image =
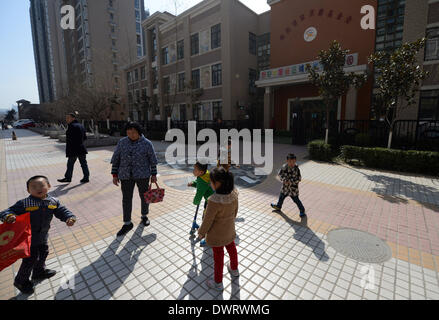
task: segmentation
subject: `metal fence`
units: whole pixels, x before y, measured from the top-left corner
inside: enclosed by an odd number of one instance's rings
[[[345,145],[355,145],[369,147],[387,147],[389,132],[389,127],[384,121],[364,120],[342,120],[331,123],[329,134],[330,136],[330,143],[338,146]],[[424,121],[410,120],[401,120],[395,122],[393,128],[392,148],[407,150],[424,150],[439,151],[439,120]],[[216,132],[219,138],[221,129],[236,129],[239,131],[243,129],[256,129],[251,120],[224,120],[220,122],[214,121],[196,121],[196,135],[200,131],[207,128],[212,129]],[[164,140],[168,127],[167,120],[158,120],[154,121],[148,121],[141,123],[147,138],[155,140]],[[127,123],[126,121],[100,121],[92,123],[98,126],[100,132],[112,135],[119,134],[123,137],[125,134],[124,129]],[[324,131],[310,133],[304,129],[304,144],[319,137],[324,138]],[[171,121],[171,128],[180,129],[188,136],[188,121]],[[92,125],[91,121],[84,121],[85,128],[89,131]],[[316,126],[309,125],[303,127],[316,128]],[[298,141],[297,138],[292,141]]]
[[[253,123],[249,120],[225,120],[221,122],[213,121],[196,121],[196,135],[202,130],[207,128],[212,129],[217,133],[218,137],[221,129],[236,129],[239,131],[246,128],[253,129]],[[145,136],[150,139],[157,140],[164,140],[168,128],[168,124],[167,120],[151,120],[153,121],[138,122],[143,127]],[[126,121],[108,121],[100,121],[93,123],[93,125],[97,125],[100,132],[112,135],[119,134],[122,136],[126,135],[125,131]],[[188,131],[188,121],[171,121],[171,128],[183,130],[187,137]],[[89,132],[92,124],[91,121],[84,121],[84,125]]]
[[[392,147],[401,149],[426,150],[439,151],[439,120],[423,121],[418,121],[403,120],[399,121],[396,121],[393,130]]]
[[[336,127],[330,128],[330,134],[331,142],[337,145],[354,145],[370,147],[387,147],[389,134],[389,127],[384,121],[360,120],[343,120],[337,122]],[[439,120],[426,121],[408,120],[395,121],[393,126],[392,143],[392,148],[407,150],[424,150],[439,151]]]

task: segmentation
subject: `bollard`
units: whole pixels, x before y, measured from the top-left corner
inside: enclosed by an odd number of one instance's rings
[[[17,140],[17,137],[15,131],[12,131],[12,140]]]

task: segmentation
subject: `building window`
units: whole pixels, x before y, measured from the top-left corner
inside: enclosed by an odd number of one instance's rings
[[[191,36],[191,55],[195,55],[199,53],[199,37],[198,33]]]
[[[114,35],[115,31],[115,27],[113,26],[111,26],[111,33],[113,33]]]
[[[142,56],[142,47],[141,46],[137,46],[137,56],[140,57]]]
[[[132,80],[131,72],[127,72],[127,83],[130,84]]]
[[[256,35],[250,32],[249,35],[249,52],[254,55],[257,55],[257,40]]]
[[[212,102],[213,114],[213,120],[216,121],[219,119],[222,119],[222,101]]]
[[[151,58],[152,62],[154,62],[156,61],[157,45],[157,39],[155,31],[155,28],[150,31],[151,33],[151,45],[152,49]]]
[[[217,64],[212,66],[212,86],[218,86],[222,84],[222,66],[221,64]]]
[[[113,0],[109,0],[109,7],[112,8],[113,6]]]
[[[145,80],[146,76],[146,70],[145,66],[142,66],[141,69],[141,80]]]
[[[162,49],[162,64],[165,65],[169,64],[169,52],[168,47]]]
[[[135,103],[139,103],[140,101],[140,92],[141,91],[137,90],[135,92],[136,96],[136,100]]]
[[[221,46],[221,24],[220,24],[213,26],[211,29],[211,48],[213,49],[217,48]]]
[[[158,79],[157,68],[155,67],[153,68],[152,69],[152,73],[153,85],[153,89],[157,89],[158,85]]]
[[[141,36],[140,35],[136,35],[136,39],[137,45],[141,45]]]
[[[141,99],[142,97],[142,102],[147,102],[148,98],[147,93],[147,88],[142,88],[142,92]]]
[[[164,92],[165,94],[169,94],[170,92],[170,78],[168,77],[164,78],[163,79],[163,86]]]
[[[183,92],[185,88],[185,73],[181,73],[179,74],[178,75],[178,90],[179,92]]]
[[[112,39],[112,46],[115,47],[116,45],[116,40],[114,39]]]
[[[184,40],[180,40],[179,42],[178,40],[177,47],[177,59],[179,60],[184,59]]]
[[[427,40],[425,52],[425,59],[426,61],[431,60],[438,60],[439,58],[439,28],[433,28],[435,29],[431,29],[427,30]]]
[[[201,108],[201,104],[199,103],[197,103],[193,105],[193,120],[200,120],[201,110],[200,110]]]
[[[135,0],[135,7],[136,9],[140,9],[140,0]]]
[[[114,14],[112,13],[110,13],[110,20],[113,21],[114,21]]]
[[[135,15],[136,21],[140,22],[141,18],[140,17],[140,12],[136,10],[135,13]]]
[[[420,101],[419,114],[419,120],[439,120],[439,90],[432,90],[430,91],[421,91]]]
[[[136,22],[136,32],[140,34],[141,34],[141,24],[138,22]]]
[[[377,24],[376,43],[376,50],[378,51],[385,50],[392,51],[401,46],[402,42],[402,34],[404,22],[405,1],[397,0],[378,0]]]
[[[197,69],[192,71],[192,76],[193,88],[191,89],[199,89],[200,87],[200,69]]]
[[[179,109],[180,115],[180,119],[178,120],[182,121],[186,121],[187,120],[186,113],[186,104],[180,104]]]
[[[255,94],[257,90],[255,83],[256,82],[258,78],[258,74],[256,70],[252,69],[249,69],[249,93],[251,94]]]
[[[270,33],[269,33],[258,36],[257,42],[258,52],[258,56],[257,60],[258,68],[259,71],[270,69]]]

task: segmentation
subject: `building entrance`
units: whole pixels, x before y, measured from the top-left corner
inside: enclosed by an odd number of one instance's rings
[[[326,108],[323,100],[319,99],[317,100],[308,100],[296,102],[297,101],[290,101],[289,111],[290,122],[290,130],[292,133],[292,144],[303,145],[313,140],[325,138],[326,114]],[[330,127],[334,126],[336,122],[336,104],[330,109]]]

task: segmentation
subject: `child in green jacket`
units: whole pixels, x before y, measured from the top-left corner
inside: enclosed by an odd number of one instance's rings
[[[193,204],[198,206],[201,202],[203,197],[205,198],[203,216],[204,218],[204,212],[206,208],[208,199],[214,192],[210,185],[210,174],[208,170],[208,165],[197,162],[194,166],[193,174],[198,178],[196,180],[188,184],[189,187],[196,187],[196,194],[193,201]],[[200,247],[204,247],[206,244],[205,239],[200,242]]]

